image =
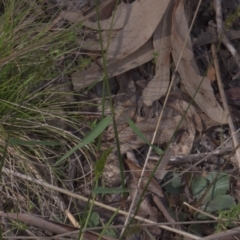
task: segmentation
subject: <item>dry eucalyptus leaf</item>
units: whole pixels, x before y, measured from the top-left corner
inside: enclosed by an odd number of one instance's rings
[[[123,29],[120,30],[116,38],[112,42],[109,47],[108,52],[108,59],[121,59],[134,52],[146,43],[150,39],[166,10],[170,1],[170,0],[139,0],[132,3],[133,4],[128,4],[127,14],[123,17],[126,24]]]
[[[108,50],[108,60],[106,68],[107,68],[108,77],[112,77],[120,74],[143,64],[151,60],[154,56],[152,41],[148,40],[152,35],[163,15],[170,1],[171,0],[165,0],[160,3],[156,0],[142,0],[140,1],[136,1],[132,4],[128,4],[130,9],[129,18],[125,19],[127,23],[124,28],[120,30],[115,39],[111,43]],[[79,71],[72,74],[72,80],[75,90],[77,91],[88,86],[94,82],[103,80],[103,75],[102,70],[90,67],[86,70]],[[103,61],[101,60],[98,62],[102,65]]]
[[[167,106],[171,107],[172,108],[178,112],[183,116],[185,115],[186,118],[188,122],[192,122],[194,126],[201,134],[202,130],[203,132],[202,121],[193,105],[189,105],[192,103],[186,101],[182,95],[182,93],[171,93],[168,98],[167,102]],[[162,103],[164,100],[165,99],[161,99]]]
[[[111,17],[105,20],[100,20],[99,23],[98,22],[91,22],[91,21],[87,19],[81,24],[84,26],[94,30],[99,30],[99,28],[98,24],[99,24],[101,30],[117,30],[123,28],[126,23],[126,18],[127,18],[129,13],[128,13],[130,9],[128,4],[120,3],[122,4],[119,4],[114,14],[113,18]],[[82,13],[80,12],[68,12],[66,11],[61,13],[61,17],[66,20],[67,20],[72,23],[76,23],[80,21],[78,20],[84,17]]]
[[[198,112],[198,114],[202,121],[203,131],[204,131],[214,126],[218,126],[219,124],[219,123],[215,121],[208,116],[203,112],[201,111],[202,112]]]
[[[143,101],[146,106],[151,106],[153,102],[166,94],[169,85],[170,77],[170,65],[171,43],[171,28],[172,10],[173,2],[171,2],[161,21],[158,25],[154,33],[153,38],[154,54],[156,55],[154,59],[156,63],[155,71],[155,75],[152,80],[148,84],[148,85],[143,91],[142,95]]]
[[[180,63],[178,67],[178,71],[180,75],[182,81],[189,94],[204,112],[211,118],[219,123],[227,123],[227,119],[226,114],[222,108],[216,100],[211,85],[211,80],[207,78],[200,75],[197,65],[195,61],[192,46],[191,41],[192,40],[188,39],[187,43],[182,55]],[[175,12],[173,20],[172,33],[173,58],[176,65],[177,63],[184,44],[185,39],[188,33],[188,27],[186,18],[184,10],[184,1],[181,1],[178,6]]]
[[[153,49],[152,42],[149,40],[139,49],[135,52],[131,54],[120,60],[112,62],[107,64],[107,69],[109,79],[111,77],[112,77],[116,76],[127,71],[143,64],[149,61],[153,58]],[[72,79],[72,82],[75,90],[78,91],[86,87],[95,82],[97,82],[103,80],[103,73],[101,69],[99,69],[99,67],[95,65],[96,66],[89,67],[88,69],[76,72],[71,75]]]
[[[55,18],[51,25],[51,27],[52,27],[60,21],[60,20],[65,19],[71,22],[76,24],[79,23],[83,23],[84,21],[88,21],[89,17],[90,18],[94,19],[94,15],[96,15],[96,11],[92,11],[85,16],[79,12],[70,12],[72,11],[72,7],[68,7],[68,11],[61,11],[57,18]],[[98,8],[99,12],[100,20],[108,12],[108,9],[110,9],[112,4],[113,4],[113,0],[103,0],[105,1],[99,0]],[[106,11],[106,12],[103,11],[107,10]]]

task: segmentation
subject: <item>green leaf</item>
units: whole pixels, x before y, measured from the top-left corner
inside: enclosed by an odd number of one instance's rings
[[[129,189],[115,188],[110,188],[98,187],[96,188],[95,188],[91,191],[95,194],[111,194],[116,193],[116,194],[128,192],[132,191]]]
[[[206,178],[202,176],[197,177],[192,181],[191,188],[193,195],[193,196],[199,200],[209,185],[209,184],[213,184],[212,185],[201,203],[205,203],[215,199],[216,198],[226,193],[229,189],[229,185],[230,177],[225,173],[220,173],[214,183],[213,182],[217,175],[217,172],[212,172],[207,175]]]
[[[177,195],[181,194],[182,190],[182,186],[181,179],[177,173],[173,172],[169,172],[169,174],[168,172],[164,178],[164,181],[167,182],[172,179],[173,179],[172,181],[164,186],[164,189],[169,193],[173,195]]]
[[[213,200],[212,200],[201,206],[201,210],[202,209],[207,212],[215,212],[229,209],[234,206],[236,205],[235,201],[233,197],[229,195],[222,195],[220,196],[219,196]]]
[[[203,203],[205,203],[218,197],[224,194],[229,190],[230,182],[230,177],[228,174],[224,173],[220,173],[217,178],[215,182],[211,187],[206,195],[203,200]],[[217,172],[212,172],[207,175],[207,179],[208,179],[210,183],[212,183],[217,175]]]
[[[59,165],[60,164],[65,160],[78,149],[83,147],[92,142],[105,130],[107,126],[111,123],[112,119],[110,116],[107,116],[98,123],[94,129],[90,132],[88,136],[83,139],[79,144],[74,147],[69,151],[55,163],[55,165]]]
[[[90,217],[89,221],[88,226],[93,227],[97,227],[99,225],[100,221],[100,217],[98,213],[96,212],[92,212],[90,216]]]
[[[140,139],[142,139],[142,141],[150,146],[153,146],[151,147],[155,150],[158,155],[162,155],[164,152],[163,150],[153,145],[151,145],[150,141],[148,140],[136,125],[129,119],[127,121],[132,130],[133,130]]]
[[[207,180],[203,176],[199,176],[194,179],[193,180],[191,183],[191,189],[193,197],[197,199],[198,201],[204,192],[208,184]]]
[[[117,234],[115,230],[110,228],[109,228],[105,230],[105,235],[113,238],[117,238]]]
[[[41,145],[44,146],[58,146],[63,145],[62,143],[55,141],[36,141],[32,140],[30,141],[14,138],[10,138],[9,141],[9,145],[12,146],[16,145],[29,146]]]

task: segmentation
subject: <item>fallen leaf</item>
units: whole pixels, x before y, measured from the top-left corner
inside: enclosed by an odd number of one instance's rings
[[[151,37],[166,10],[170,0],[163,0],[159,2],[159,0],[139,0],[129,4],[126,16],[123,16],[124,20],[126,24],[123,29],[120,30],[116,38],[112,42],[109,47],[107,55],[109,59],[115,59],[119,60],[134,52],[146,43]]]
[[[129,17],[124,20],[128,22],[122,30],[121,29],[115,38],[111,43],[108,50],[107,64],[106,69],[109,77],[113,77],[143,64],[153,59],[154,55],[152,41],[149,40],[160,21],[170,1],[171,0],[165,0],[160,3],[156,0],[141,0],[128,5]],[[79,71],[72,74],[72,80],[75,90],[77,91],[88,86],[94,82],[101,81],[103,80],[103,75],[102,70],[94,67],[91,67],[86,70]],[[142,17],[143,12],[147,17],[147,19],[150,18],[148,22]],[[103,61],[101,58],[98,63],[103,66]],[[141,33],[141,37],[139,37],[140,31]]]
[[[143,64],[149,61],[154,57],[152,41],[151,43],[150,39],[149,41],[145,43],[142,47],[135,52],[118,61],[117,60],[107,64],[106,69],[107,67],[108,78],[113,77],[118,75],[127,71]],[[103,79],[103,73],[101,69],[96,65],[94,65],[85,70],[75,72],[71,75],[72,79],[72,81],[75,91],[78,91],[86,87],[95,82],[102,81]]]
[[[189,94],[204,112],[211,118],[219,123],[227,123],[227,118],[226,114],[222,108],[216,100],[211,85],[211,81],[207,78],[200,75],[197,65],[195,61],[192,46],[191,41],[192,40],[188,39],[187,43],[182,55],[178,69],[177,69],[181,77],[181,79]],[[184,42],[189,30],[186,19],[184,9],[184,1],[181,1],[175,11],[174,18],[173,17],[172,35],[173,57],[175,64],[177,64],[180,54],[183,48]]]
[[[129,4],[126,4],[122,3],[120,4],[119,4],[114,14],[113,18],[111,17],[105,20],[100,20],[98,24],[97,20],[96,22],[91,22],[91,21],[87,19],[81,24],[84,26],[94,30],[99,30],[99,26],[100,26],[100,30],[117,30],[123,28],[126,23],[126,19],[128,16],[130,9],[130,8]],[[69,12],[65,11],[61,13],[61,18],[67,20],[72,23],[76,23],[80,21],[78,20],[84,17],[82,13],[80,12]]]
[[[155,55],[154,61],[156,62],[155,75],[152,80],[148,84],[148,85],[143,91],[142,95],[143,101],[146,106],[151,106],[153,102],[166,94],[169,85],[170,79],[170,64],[171,42],[171,25],[172,11],[173,1],[172,4],[169,4],[169,8],[166,11],[161,21],[158,25],[154,33],[153,38],[154,53]]]

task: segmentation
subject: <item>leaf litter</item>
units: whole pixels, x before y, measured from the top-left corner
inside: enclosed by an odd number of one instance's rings
[[[198,16],[184,48],[184,43],[190,27],[189,16],[193,15],[196,8],[197,1],[173,1],[137,0],[130,3],[121,1],[114,10],[115,2],[98,11],[101,20],[97,21],[97,15],[82,22],[82,27],[76,40],[76,44],[81,48],[81,56],[90,58],[91,63],[85,67],[75,67],[71,74],[71,82],[75,92],[85,95],[85,99],[97,104],[100,96],[104,96],[103,71],[105,67],[109,78],[113,79],[114,84],[110,86],[110,90],[114,108],[118,134],[118,142],[114,134],[114,126],[109,115],[102,119],[95,117],[99,123],[94,125],[91,132],[77,145],[55,162],[55,166],[59,165],[81,148],[87,146],[102,134],[103,138],[100,152],[109,149],[113,149],[106,160],[106,164],[102,174],[102,184],[107,187],[111,187],[111,192],[103,194],[103,198],[109,204],[117,198],[120,206],[133,199],[133,192],[138,184],[144,163],[160,113],[163,111],[163,117],[157,130],[152,153],[137,197],[140,202],[142,192],[146,192],[139,206],[138,215],[156,222],[162,222],[167,221],[172,224],[169,231],[156,227],[146,228],[155,239],[164,238],[175,239],[176,235],[173,229],[177,229],[184,239],[188,239],[187,231],[192,228],[191,220],[199,220],[199,215],[206,217],[203,213],[194,212],[183,206],[184,201],[216,216],[220,211],[227,210],[236,204],[240,199],[238,188],[239,182],[236,177],[232,180],[229,176],[234,174],[237,169],[235,156],[229,155],[229,149],[233,148],[231,142],[227,145],[220,145],[230,137],[227,122],[227,117],[222,105],[215,79],[215,69],[212,65],[208,68],[210,53],[209,40],[200,42],[202,35],[215,34],[206,32],[207,26]],[[226,93],[229,104],[231,104],[235,123],[239,122],[238,80],[233,81],[225,81]],[[84,19],[84,12],[78,9],[62,10],[59,17],[69,24],[76,24],[80,19]],[[197,164],[191,162],[191,156],[210,153],[222,146],[228,149],[227,155],[215,155],[210,159]],[[236,76],[236,66],[231,55],[227,55],[228,64],[222,63],[221,74]],[[119,189],[114,192],[114,188],[118,188],[121,184],[121,177],[118,151],[116,146],[119,141],[125,174],[126,191]],[[198,14],[202,14],[204,21],[214,20],[214,12],[208,15],[208,1],[203,1]],[[81,178],[85,171],[93,166],[86,157],[82,157],[82,172],[78,170],[71,178]],[[82,187],[74,180],[72,191],[80,190],[86,195],[91,196],[90,185],[85,183]],[[184,163],[171,164],[170,157],[186,157]],[[214,231],[209,232],[201,226],[198,234],[202,236],[213,235]],[[164,164],[159,169],[156,161],[151,161],[151,157],[157,159],[163,158]],[[89,108],[87,115],[91,116],[99,110]],[[167,152],[171,149],[169,159],[164,159],[162,152]],[[227,9],[227,15],[238,9],[234,6]],[[124,224],[123,220],[119,215],[116,219],[116,224]],[[182,221],[189,221],[185,228],[176,223]],[[233,31],[238,31],[239,22],[237,19]],[[219,54],[223,56],[225,50],[220,45]],[[129,193],[129,200],[124,199],[124,192]],[[168,95],[168,89],[171,83],[173,87]],[[156,166],[156,175],[150,176]],[[200,239],[194,233],[191,239]],[[93,208],[104,217],[104,213],[97,209]],[[178,201],[172,200],[176,192]],[[214,41],[219,44],[220,40],[216,37]],[[133,239],[137,239],[137,234],[133,233]],[[92,192],[98,196],[102,192],[98,192]],[[97,160],[100,156],[91,156]],[[108,13],[104,18],[104,11]],[[174,206],[174,202],[181,203]],[[166,107],[163,106],[166,98]],[[135,124],[131,126],[131,120]],[[134,205],[134,211],[138,208]],[[106,57],[106,64],[103,57]]]

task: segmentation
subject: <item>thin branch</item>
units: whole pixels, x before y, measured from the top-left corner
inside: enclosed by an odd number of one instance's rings
[[[218,61],[217,56],[215,44],[212,44],[211,46],[214,62],[215,70],[218,84],[219,90],[222,100],[224,109],[227,115],[228,122],[235,149],[238,145],[238,141],[237,136],[235,133],[235,129],[232,118],[230,112],[227,102],[225,93],[223,87]],[[238,147],[236,150],[236,156],[238,164],[239,168],[240,166],[240,150]]]
[[[214,3],[216,15],[216,19],[218,34],[219,40],[223,41],[222,42],[232,55],[235,60],[236,64],[238,65],[239,69],[238,73],[233,77],[233,80],[239,78],[240,74],[240,56],[235,48],[229,40],[226,35],[225,32],[223,25],[222,16],[222,0],[214,0]]]
[[[233,228],[233,229],[222,232],[215,234],[205,237],[201,238],[203,240],[213,240],[218,239],[218,240],[223,238],[226,239],[230,239],[226,237],[229,236],[231,236],[237,234],[239,234],[240,232],[240,227],[236,227],[238,228]]]
[[[176,165],[179,164],[196,162],[202,159],[203,158],[205,158],[205,162],[209,158],[213,156],[220,156],[222,155],[231,153],[233,149],[229,148],[230,149],[222,149],[224,150],[218,149],[214,150],[211,152],[201,153],[195,154],[191,154],[187,156],[183,155],[175,156],[170,156],[169,162],[170,166],[172,164]],[[159,160],[159,156],[150,156],[150,159],[158,161]],[[161,170],[165,168],[160,168]]]

